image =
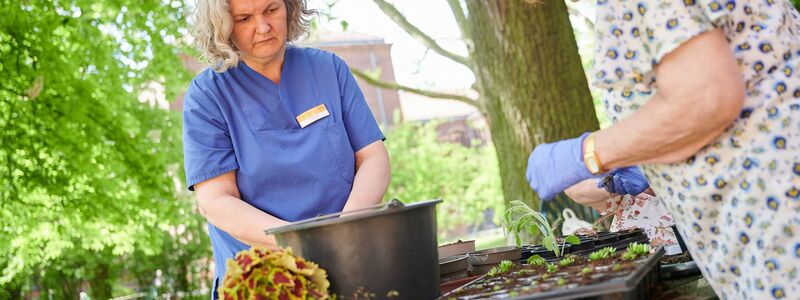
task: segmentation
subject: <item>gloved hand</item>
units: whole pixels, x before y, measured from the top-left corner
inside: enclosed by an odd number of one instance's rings
[[[611,193],[621,195],[637,195],[643,192],[649,188],[649,184],[646,179],[646,178],[638,167],[634,166],[630,167],[627,167],[616,169],[609,173],[610,180],[599,179],[597,185],[598,188],[604,188]]]
[[[583,158],[583,140],[590,134],[587,132],[576,138],[564,140],[548,144],[544,144],[537,146],[529,157],[526,174],[527,179],[532,189],[534,189],[543,200],[550,200],[557,194],[569,187],[593,176],[586,167]]]

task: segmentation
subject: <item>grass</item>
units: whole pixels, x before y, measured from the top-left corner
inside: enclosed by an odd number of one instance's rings
[[[503,235],[502,230],[496,234],[476,237],[475,236],[476,250],[491,248],[500,247],[508,245],[507,238]]]

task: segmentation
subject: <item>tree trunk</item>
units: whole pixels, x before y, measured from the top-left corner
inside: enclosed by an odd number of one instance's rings
[[[502,186],[506,201],[521,200],[535,208],[539,207],[539,198],[530,188],[525,176],[528,156],[536,145],[577,136],[584,132],[598,129],[598,123],[565,4],[562,0],[542,1],[537,4],[514,0],[483,0],[479,1],[466,1],[469,25],[466,34],[472,41],[471,58],[476,66],[476,88],[481,94],[481,104],[486,113],[498,159],[502,182]]]
[[[98,262],[95,271],[96,273],[89,280],[91,291],[91,297],[94,299],[110,299],[112,296],[112,290],[109,264]]]

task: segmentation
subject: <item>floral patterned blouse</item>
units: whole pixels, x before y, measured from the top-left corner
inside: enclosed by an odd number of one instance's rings
[[[613,220],[611,224],[611,231],[615,232],[618,231],[633,228],[640,228],[645,232],[653,246],[667,245],[677,245],[678,241],[671,227],[675,223],[664,204],[662,199],[643,193],[635,196],[627,195],[618,196],[607,199],[606,204],[606,208],[603,214],[610,213],[614,214]]]
[[[800,16],[787,0],[598,0],[595,33],[597,40],[592,83],[604,91],[603,102],[612,123],[625,118],[647,102],[656,91],[654,68],[664,56],[699,34],[717,28],[724,32],[745,80],[746,97],[740,117],[714,141],[684,162],[671,164],[645,165],[643,169],[655,193],[663,199],[701,270],[721,299],[800,299],[800,280],[797,275],[800,264]]]

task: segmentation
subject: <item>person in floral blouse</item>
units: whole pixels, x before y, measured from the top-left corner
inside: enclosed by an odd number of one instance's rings
[[[530,156],[526,175],[531,187],[545,200],[574,185],[600,174],[626,167],[639,165],[656,195],[661,197],[704,276],[721,299],[800,299],[800,93],[800,14],[788,0],[597,0],[595,61],[592,72],[592,84],[603,91],[602,100],[609,118],[614,124],[607,128],[575,138],[537,146]]]

